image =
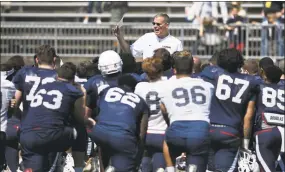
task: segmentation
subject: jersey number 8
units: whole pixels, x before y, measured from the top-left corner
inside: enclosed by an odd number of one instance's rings
[[[160,110],[160,106],[159,102],[158,93],[155,91],[151,91],[147,93],[146,98],[146,102],[150,110],[150,112],[153,116],[153,114],[158,114]]]

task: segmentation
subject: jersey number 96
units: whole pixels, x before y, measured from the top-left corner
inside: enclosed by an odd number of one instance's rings
[[[204,88],[200,86],[195,86],[190,89],[190,94],[189,93],[187,89],[183,88],[177,88],[172,91],[172,97],[179,100],[175,103],[176,105],[176,106],[180,107],[188,105],[190,102],[190,97],[189,95],[191,95],[191,99],[194,104],[199,104],[197,105],[205,104],[206,102],[206,92]],[[210,94],[209,96],[211,96]]]

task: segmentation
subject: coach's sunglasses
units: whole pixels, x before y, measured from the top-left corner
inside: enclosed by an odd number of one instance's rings
[[[155,25],[160,26],[162,26],[167,23],[159,24],[161,23],[152,22],[153,26]]]

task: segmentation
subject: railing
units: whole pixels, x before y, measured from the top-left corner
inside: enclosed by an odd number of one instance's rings
[[[119,52],[120,48],[116,39],[112,32],[112,24],[95,24],[69,23],[38,23],[16,22],[1,22],[1,56],[11,56],[16,55],[29,56],[33,56],[37,47],[42,44],[49,44],[55,47],[58,54],[65,57],[93,57],[98,55],[105,50],[112,49]],[[190,24],[182,23],[170,24],[170,33],[182,41],[184,48],[192,51],[196,55],[202,58],[208,58],[216,51],[230,47],[234,47],[240,50],[246,58],[258,58],[261,56],[270,56],[276,59],[284,58],[284,25],[277,26],[271,25],[266,26],[246,24],[237,26],[232,32],[228,33],[223,25],[219,25],[211,27],[205,28],[206,33],[201,37],[199,35],[198,27]],[[150,23],[124,23],[123,30],[126,39],[130,44],[144,34],[152,31],[152,27]]]

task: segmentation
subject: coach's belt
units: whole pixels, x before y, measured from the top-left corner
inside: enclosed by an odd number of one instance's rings
[[[216,127],[220,127],[220,128],[224,127],[228,127],[228,126],[220,124],[211,124],[211,126]]]

